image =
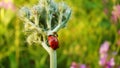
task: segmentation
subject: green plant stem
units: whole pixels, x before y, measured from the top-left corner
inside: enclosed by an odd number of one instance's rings
[[[35,19],[35,25],[39,25],[39,18],[36,14]]]
[[[50,68],[57,68],[57,55],[56,50],[53,50],[50,46],[49,48],[45,42],[42,42],[42,45],[45,50],[49,53],[50,57]]]
[[[50,68],[57,68],[57,54],[55,49],[54,51],[51,47],[50,50]]]
[[[19,25],[18,20],[16,20],[15,33],[15,40],[16,52],[16,63],[18,67],[19,61],[19,54],[20,56],[19,51]]]
[[[44,49],[50,54],[50,46],[49,48],[45,42],[43,42],[41,43]]]

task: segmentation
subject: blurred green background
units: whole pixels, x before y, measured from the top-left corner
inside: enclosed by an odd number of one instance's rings
[[[58,32],[59,44],[60,47],[61,48],[57,49],[57,60],[58,68],[70,68],[72,62],[76,62],[81,64],[85,64],[89,66],[91,68],[101,68],[98,63],[99,61],[99,49],[101,44],[105,41],[109,41],[110,43],[110,51],[115,51],[118,46],[117,45],[117,41],[119,38],[118,29],[119,31],[119,26],[114,25],[112,21],[111,20],[111,12],[113,8],[113,4],[114,6],[116,4],[116,0],[64,0],[64,2],[70,6],[72,10],[72,14],[70,19],[68,22],[67,27],[63,29]],[[17,13],[20,8],[24,6],[31,7],[39,2],[37,1],[39,0],[11,0],[11,1],[14,6],[14,10],[13,8],[9,8],[1,7],[0,5],[0,68],[49,68],[49,56],[47,52],[39,45],[38,44],[34,44],[31,46],[28,45],[26,41],[26,36],[24,35],[23,26],[24,25],[23,22],[18,19]],[[120,58],[119,54],[118,54],[115,61],[118,66],[120,63]],[[6,2],[9,0],[1,0],[0,2],[4,1]],[[59,2],[62,0],[57,0],[55,1]],[[108,1],[109,2],[104,2],[104,1]]]

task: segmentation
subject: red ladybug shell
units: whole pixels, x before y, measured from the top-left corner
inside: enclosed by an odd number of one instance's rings
[[[57,50],[55,49],[59,48],[58,43],[59,43],[57,38],[58,37],[51,35],[49,36],[48,37],[48,43],[52,49]]]

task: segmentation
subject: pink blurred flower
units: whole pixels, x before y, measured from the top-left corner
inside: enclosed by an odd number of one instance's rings
[[[69,67],[72,68],[86,68],[88,67],[84,64],[79,64],[75,62],[72,62],[71,66]]]
[[[117,5],[113,7],[112,16],[113,17],[111,17],[114,22],[118,22],[117,21],[120,17],[120,5]]]
[[[114,58],[111,58],[110,61],[107,62],[105,66],[105,68],[111,68],[115,65]]]
[[[118,34],[120,35],[120,30],[118,30]]]
[[[78,64],[76,62],[72,62],[71,66],[69,67],[72,68],[78,68]]]
[[[101,45],[99,53],[102,54],[104,54],[108,51],[109,47],[109,42],[106,41]]]
[[[107,54],[104,54],[100,55],[99,65],[102,66],[104,66],[106,64],[107,60]]]
[[[109,59],[108,58],[108,53],[107,53],[109,49],[109,42],[106,41],[101,45],[100,50],[100,56],[99,65],[103,67],[104,68],[111,68],[115,65],[114,58],[113,57]],[[116,53],[116,52],[115,51],[115,53]]]
[[[81,64],[79,68],[87,68],[85,64]]]
[[[106,59],[109,57],[105,56],[101,58],[100,57],[99,65],[105,67],[106,68],[110,68],[114,66],[115,64],[114,58],[109,59],[111,60]]]
[[[113,67],[108,64],[107,64],[103,67],[106,68],[111,68]]]
[[[114,58],[111,58],[109,62],[108,62],[110,66],[114,66],[115,64]]]
[[[16,9],[14,4],[13,4],[11,0],[9,0],[6,2],[3,0],[0,2],[0,8],[10,9],[14,11]]]

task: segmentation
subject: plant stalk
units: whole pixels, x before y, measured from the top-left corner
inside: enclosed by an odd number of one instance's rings
[[[56,50],[53,50],[50,46],[49,48],[45,42],[42,42],[42,45],[45,50],[49,53],[50,57],[50,68],[57,68],[57,55]]]
[[[50,50],[50,68],[57,68],[57,54],[55,49],[54,51],[51,47]]]

